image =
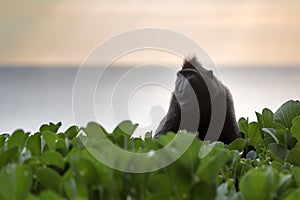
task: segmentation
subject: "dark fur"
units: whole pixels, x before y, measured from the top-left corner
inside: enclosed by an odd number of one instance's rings
[[[241,137],[237,124],[235,116],[233,100],[230,91],[213,75],[212,71],[208,71],[199,63],[195,57],[185,60],[182,69],[178,73],[178,75],[183,75],[188,81],[195,93],[197,97],[198,104],[200,111],[200,119],[198,127],[199,138],[203,140],[204,139],[210,123],[212,111],[211,110],[211,98],[218,98],[225,93],[223,93],[218,91],[225,90],[226,100],[226,116],[224,124],[219,140],[227,144],[231,142],[236,138]],[[181,111],[180,104],[173,93],[169,109],[167,114],[160,124],[156,132],[155,136],[156,138],[165,133],[171,131],[177,133],[181,119]],[[205,80],[212,81],[210,82],[213,86],[213,93],[211,96],[210,94]],[[189,131],[189,127],[184,127],[182,128]]]

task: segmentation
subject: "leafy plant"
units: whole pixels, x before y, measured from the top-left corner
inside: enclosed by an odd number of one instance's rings
[[[141,173],[128,173],[117,171],[106,166],[91,155],[84,145],[89,135],[81,134],[84,129],[73,126],[63,132],[58,131],[62,123],[56,124],[52,123],[42,125],[37,133],[31,134],[19,129],[10,135],[6,134],[0,135],[0,199],[6,200],[15,199],[26,199],[30,200],[41,199],[153,199],[197,199],[238,200],[258,199],[295,200],[299,198],[300,190],[300,101],[289,101],[284,104],[274,113],[270,109],[265,109],[260,113],[256,113],[257,121],[251,122],[243,117],[239,121],[239,127],[244,136],[227,145],[220,142],[211,143],[207,141],[200,141],[196,137],[180,158],[166,167],[153,172]],[[112,133],[108,133],[100,125],[94,124],[114,145],[121,149],[132,152],[153,154],[157,150],[169,144],[174,138],[174,133],[169,133],[157,139],[151,138],[151,133],[147,133],[145,138],[132,138],[131,135],[137,126],[129,121],[123,121]],[[124,157],[121,164],[128,165],[132,162]],[[112,155],[113,152],[107,152],[107,156]],[[103,143],[96,141],[95,145]]]

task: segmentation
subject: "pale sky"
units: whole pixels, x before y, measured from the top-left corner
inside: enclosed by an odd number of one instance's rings
[[[66,65],[79,66],[93,48],[108,38],[121,32],[143,27],[156,27],[170,29],[186,35],[194,40],[203,47],[214,62],[220,66],[241,66],[252,65],[265,66],[270,65],[274,66],[300,65],[300,1],[294,0],[234,0],[180,1],[176,0],[162,1],[154,0],[146,1],[136,0],[132,1],[126,0],[100,1],[72,0],[61,1],[56,0],[46,1],[18,1],[12,0],[6,1],[0,0],[0,66],[13,65],[23,66],[27,65],[54,66],[62,66]],[[147,59],[147,52],[140,55],[128,57],[124,63],[134,63],[135,59]],[[163,55],[154,57],[156,62],[168,58]]]

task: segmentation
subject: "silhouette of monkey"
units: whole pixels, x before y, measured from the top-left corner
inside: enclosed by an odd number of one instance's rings
[[[163,119],[157,129],[154,137],[157,138],[161,135],[171,131],[177,133],[179,129],[184,129],[188,131],[196,131],[194,130],[188,130],[192,128],[187,124],[180,125],[181,121],[182,109],[186,109],[191,116],[200,111],[199,118],[198,129],[199,137],[202,141],[205,137],[211,120],[212,110],[212,102],[213,98],[220,98],[222,94],[227,96],[222,98],[226,101],[225,120],[221,134],[215,133],[221,136],[217,139],[227,144],[231,142],[235,139],[241,137],[237,124],[235,116],[234,105],[231,94],[228,88],[221,83],[213,74],[213,72],[205,69],[198,61],[196,57],[192,57],[184,60],[182,69],[178,72],[177,77],[175,90],[172,95],[169,109],[166,116]],[[197,106],[199,110],[195,109],[195,105],[189,105],[189,102],[191,95],[188,88],[193,91],[194,97],[196,96]],[[193,121],[193,117],[187,120]],[[208,89],[207,83],[211,84]]]

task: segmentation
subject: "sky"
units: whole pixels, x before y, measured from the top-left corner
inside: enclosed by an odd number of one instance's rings
[[[77,70],[72,68],[51,71],[48,67],[79,67],[95,47],[114,36],[137,28],[154,27],[172,30],[188,37],[193,40],[203,48],[217,67],[221,68],[223,82],[231,89],[235,103],[237,116],[255,116],[254,110],[260,112],[262,108],[267,107],[274,110],[285,101],[289,99],[299,99],[298,92],[300,57],[300,0],[294,0],[153,0],[144,1],[140,0],[48,0],[40,1],[0,0],[0,83],[0,93],[4,95],[0,104],[1,113],[0,118],[2,125],[0,131],[11,131],[21,127],[33,130],[41,124],[51,121],[61,121],[72,124],[72,98],[73,78],[76,74],[66,70]],[[141,50],[122,56],[114,62],[114,66],[133,66],[150,63],[163,64],[175,64],[179,68],[183,59],[166,52],[154,50]],[[5,67],[29,67],[46,67],[41,70],[18,69],[6,70]],[[162,75],[162,80],[175,77],[176,69],[172,68],[174,75],[167,77]],[[114,53],[116,49],[107,49],[107,57]],[[147,98],[156,100],[166,94],[157,93],[158,98]],[[152,104],[141,101],[143,105],[151,106]],[[154,94],[150,91],[142,94]],[[167,98],[166,105],[170,102]]]
[[[114,0],[110,1],[94,0],[89,1],[83,0],[20,1],[12,0],[6,1],[0,0],[0,66],[26,66],[30,65],[43,66],[79,66],[95,46],[116,34],[133,29],[145,27],[154,27],[170,29],[185,35],[197,42],[218,66],[247,66],[251,65],[260,66],[296,66],[300,64],[300,1],[294,0],[253,0],[249,1],[243,0],[208,0],[204,1],[196,0],[185,1],[173,0],[160,1],[156,0],[147,1],[129,0]],[[131,57],[118,64],[132,64],[138,59],[154,59],[158,62],[167,58],[164,54],[150,54],[146,52]]]

